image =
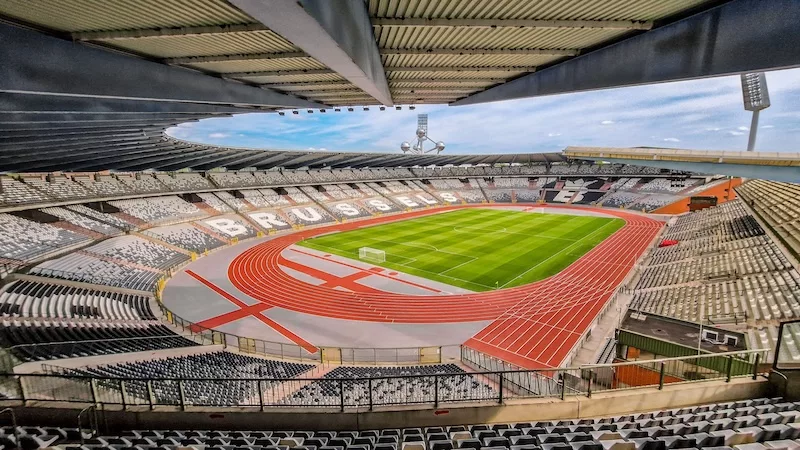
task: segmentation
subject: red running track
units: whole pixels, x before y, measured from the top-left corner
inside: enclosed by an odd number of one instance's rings
[[[467,341],[465,345],[524,368],[542,368],[559,366],[659,231],[663,223],[644,216],[623,211],[594,208],[580,208],[622,218],[627,223],[612,235],[558,274],[535,283],[499,291],[441,296],[414,296],[391,293],[346,292],[302,282],[281,270],[282,252],[285,248],[305,238],[334,231],[344,231],[364,226],[399,220],[467,207],[459,205],[327,226],[282,236],[250,248],[232,260],[228,270],[229,280],[241,291],[265,304],[303,313],[350,320],[403,323],[446,323],[488,320],[494,321]],[[543,205],[551,209],[566,208],[554,205]]]

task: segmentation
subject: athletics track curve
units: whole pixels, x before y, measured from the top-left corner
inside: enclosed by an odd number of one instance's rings
[[[262,303],[308,314],[349,320],[406,323],[447,323],[486,320],[494,320],[464,344],[469,347],[499,358],[523,368],[557,367],[563,361],[660,230],[663,223],[641,215],[623,211],[594,208],[578,208],[621,218],[627,221],[623,227],[556,275],[531,284],[497,291],[443,296],[413,296],[391,293],[362,293],[346,292],[302,282],[281,270],[282,253],[285,248],[303,239],[335,231],[344,231],[364,226],[405,219],[468,207],[490,207],[494,205],[461,205],[414,211],[407,213],[321,227],[281,236],[253,247],[238,255],[229,265],[228,277],[236,288]],[[579,209],[554,205],[541,205],[548,209]]]

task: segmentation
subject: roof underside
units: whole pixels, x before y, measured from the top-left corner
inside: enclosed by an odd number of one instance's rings
[[[720,0],[592,0],[568,2],[561,0],[366,0],[366,9],[393,104],[449,103],[628,36],[648,30],[661,21],[720,4]],[[346,77],[331,68],[234,5],[243,2],[220,0],[115,0],[111,9],[107,0],[4,0],[0,5],[0,16],[60,33],[69,39],[131,53],[162,62],[281,91],[331,106],[366,105],[381,103]]]

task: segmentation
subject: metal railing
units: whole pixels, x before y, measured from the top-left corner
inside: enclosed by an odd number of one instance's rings
[[[197,406],[270,408],[277,407],[323,408],[343,411],[352,408],[370,409],[395,405],[420,405],[437,407],[442,404],[471,403],[501,403],[510,398],[547,398],[562,399],[579,396],[591,397],[593,392],[648,388],[663,389],[665,384],[702,382],[713,380],[729,381],[738,377],[755,377],[768,371],[769,364],[760,364],[766,349],[738,352],[567,368],[426,374],[361,378],[296,378],[290,379],[268,378],[163,378],[99,377],[89,376],[70,369],[50,368],[57,373],[6,375],[2,378],[15,380],[6,396],[13,400],[49,402],[53,401],[120,405],[124,408],[135,406],[176,406],[184,409]]]
[[[196,342],[205,345],[222,345],[226,348],[237,349],[240,353],[264,356],[275,358],[335,364],[371,364],[375,365],[388,364],[412,364],[439,363],[443,361],[442,353],[446,346],[395,348],[359,348],[337,347],[321,347],[315,352],[311,352],[296,344],[281,343],[241,336],[204,327],[196,323],[176,315],[164,305],[162,301],[157,301],[163,315],[163,320],[173,325]],[[458,346],[448,346],[454,348],[456,358]]]

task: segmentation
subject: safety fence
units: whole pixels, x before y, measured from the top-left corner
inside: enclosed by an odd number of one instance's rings
[[[666,384],[703,382],[713,380],[729,381],[738,377],[755,377],[766,372],[769,366],[760,363],[767,349],[738,352],[588,366],[573,368],[533,370],[493,370],[478,372],[442,373],[418,373],[407,375],[364,378],[341,378],[337,377],[281,379],[271,378],[144,378],[86,376],[73,370],[49,366],[46,373],[1,376],[5,397],[14,400],[45,402],[51,401],[150,407],[162,406],[195,407],[250,407],[263,409],[281,407],[322,408],[342,411],[353,408],[369,409],[395,405],[420,405],[437,407],[442,404],[473,403],[501,403],[510,398],[547,398],[564,399],[579,396],[591,397],[594,392],[644,388],[663,388]],[[487,358],[477,361],[478,353],[464,349],[465,363],[504,366],[502,361]]]
[[[336,347],[321,347],[312,352],[296,344],[275,342],[241,336],[204,327],[191,321],[181,318],[168,309],[162,302],[157,301],[165,320],[176,327],[186,336],[203,345],[222,345],[227,348],[237,349],[240,353],[303,361],[308,361],[329,364],[371,364],[375,365],[388,364],[398,365],[441,363],[443,359],[443,352],[448,346],[393,348],[358,348]],[[458,357],[458,346],[449,346],[454,351],[454,356]]]

